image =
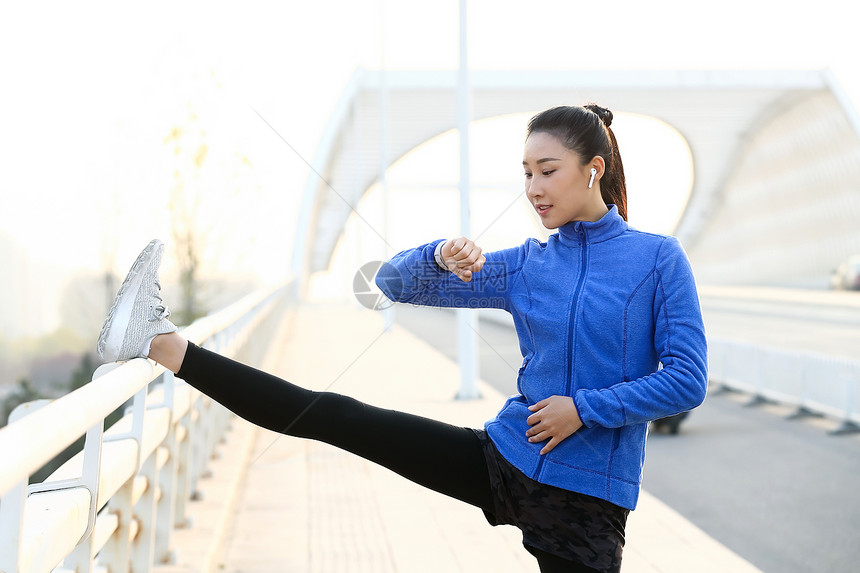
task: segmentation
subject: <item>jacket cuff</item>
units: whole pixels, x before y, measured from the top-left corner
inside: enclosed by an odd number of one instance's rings
[[[440,270],[449,271],[449,270],[443,259],[441,254],[441,250],[443,246],[448,240],[443,240],[436,245],[434,252],[434,259],[436,263]]]

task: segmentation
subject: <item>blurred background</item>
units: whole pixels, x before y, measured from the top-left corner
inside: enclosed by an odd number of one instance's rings
[[[272,3],[153,2],[128,6],[110,2],[6,2],[0,9],[0,394],[4,407],[36,396],[53,398],[87,382],[96,364],[92,347],[120,280],[138,252],[154,236],[168,244],[161,273],[167,300],[182,325],[258,287],[285,281],[292,273],[297,228],[306,187],[318,177],[311,169],[334,111],[359,70],[428,73],[457,69],[459,62],[459,1],[321,0]],[[468,4],[468,61],[472,71],[658,72],[825,70],[838,88],[839,110],[800,106],[789,122],[771,125],[766,144],[722,185],[732,189],[701,241],[687,246],[705,293],[710,285],[832,290],[832,272],[860,250],[855,214],[860,192],[849,175],[858,171],[856,108],[860,108],[860,42],[846,1],[824,0],[803,8],[765,0],[606,2],[470,0]],[[458,233],[458,135],[451,129],[420,145],[389,167],[385,195],[375,183],[356,203],[326,268],[318,269],[307,284],[310,299],[351,299],[355,272],[366,261],[382,259],[398,250]],[[525,125],[533,110],[473,122],[471,129],[472,227],[486,251],[547,235],[522,196],[521,156]],[[695,176],[690,149],[678,130],[657,119],[616,109],[616,130],[627,173],[631,224],[645,230],[673,234],[682,218]],[[757,221],[763,236],[750,231],[744,215],[749,209],[770,210],[779,200],[757,189],[758,165],[781,169],[766,152],[799,135],[779,130],[806,120],[814,124],[806,133],[822,139],[821,149],[841,149],[840,164],[825,174],[845,186],[838,197],[796,201],[804,192],[817,193],[821,178],[792,182],[792,218],[818,204],[827,213],[848,213],[836,226],[823,216],[803,222],[778,214]],[[769,233],[775,220],[798,231],[745,258],[738,256]],[[840,335],[839,354],[856,356],[856,339]],[[749,325],[746,335],[754,338],[761,326]],[[814,123],[828,116],[834,125]]]
[[[458,2],[324,1],[317,2],[247,3],[239,6],[214,3],[149,3],[145,7],[93,2],[70,5],[58,2],[6,3],[0,11],[0,230],[0,384],[11,385],[26,377],[39,386],[54,379],[92,345],[107,304],[136,252],[153,236],[168,243],[162,279],[179,322],[213,309],[257,285],[281,281],[289,274],[295,227],[312,161],[329,117],[356,69],[450,70],[458,68]],[[592,5],[559,1],[517,2],[473,0],[468,7],[468,64],[475,70],[760,70],[830,69],[853,102],[860,93],[860,74],[853,62],[858,42],[841,1],[825,0],[814,11],[784,8],[768,1],[733,1],[694,7],[687,2],[664,0],[648,3],[613,1]],[[641,228],[671,233],[683,210],[693,174],[684,140],[665,123],[617,112],[616,128],[630,181],[631,222]],[[389,170],[389,243],[395,250],[457,231],[457,133],[448,133],[414,151]],[[492,224],[521,189],[520,153],[527,113],[472,125],[473,228],[481,230],[486,249],[508,246],[544,232],[522,203],[500,224]],[[333,257],[334,278],[317,277],[315,293],[348,292],[358,262],[385,256],[372,237],[346,259]],[[374,226],[379,198],[371,191],[358,208]]]

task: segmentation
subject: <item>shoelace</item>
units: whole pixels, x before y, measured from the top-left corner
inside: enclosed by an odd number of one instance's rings
[[[160,294],[161,287],[160,283],[157,279],[154,283],[155,288],[151,295],[158,300],[158,303],[152,307],[152,316],[147,320],[153,322],[169,318],[170,314],[169,308],[163,304],[163,300]]]

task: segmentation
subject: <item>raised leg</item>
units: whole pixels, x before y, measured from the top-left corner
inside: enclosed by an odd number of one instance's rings
[[[187,349],[177,373],[179,377],[250,422],[279,433],[326,442],[379,464],[421,485],[487,510],[493,509],[488,473],[481,443],[473,430],[406,413],[375,407],[339,394],[307,390],[272,375],[187,343]],[[163,341],[154,341],[151,357],[162,357],[175,365],[175,352],[179,348],[181,337],[162,336]]]

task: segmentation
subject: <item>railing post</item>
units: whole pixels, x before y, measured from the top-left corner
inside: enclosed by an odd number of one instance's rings
[[[20,533],[23,523],[23,512],[27,497],[32,494],[75,488],[85,488],[90,494],[87,525],[84,533],[74,549],[63,561],[63,567],[79,573],[90,573],[92,569],[92,555],[93,551],[92,534],[95,524],[98,500],[103,432],[103,419],[86,432],[82,475],[78,478],[66,479],[40,483],[27,486],[27,480],[23,481],[4,497],[0,510],[8,509],[9,515],[0,515],[0,542],[7,543],[13,547],[0,546],[3,556],[0,556],[0,571],[17,571],[20,557]],[[9,422],[11,424],[51,402],[51,400],[38,400],[18,406],[10,415]],[[3,561],[8,552],[8,563]]]
[[[21,550],[21,527],[24,521],[24,504],[27,500],[27,479],[23,479],[0,499],[0,571],[11,573],[18,570],[18,560]],[[13,423],[50,402],[49,400],[36,400],[20,405],[9,414],[9,424]]]
[[[145,477],[147,486],[145,491],[136,504],[134,510],[139,526],[137,534],[131,544],[131,568],[134,573],[143,573],[151,570],[153,563],[153,551],[156,496],[158,487],[157,451],[154,451],[144,462],[140,475]]]
[[[0,571],[7,573],[17,572],[20,549],[20,540],[23,517],[23,511],[26,495],[27,480],[23,480],[0,499]]]
[[[24,507],[27,496],[28,479],[24,479],[0,498],[0,572],[12,573],[18,571],[19,565],[20,546]],[[8,421],[10,425],[32,412],[48,404],[51,400],[36,400],[18,406],[10,413]]]
[[[154,553],[154,562],[161,564],[170,563],[173,559],[173,554],[170,547],[170,539],[174,521],[174,515],[176,503],[177,460],[178,450],[176,436],[176,426],[171,416],[164,444],[168,454],[166,462],[159,471],[158,481],[161,495],[156,505]],[[174,375],[168,371],[163,374],[165,406],[173,413],[174,403]]]
[[[27,498],[27,480],[24,480],[6,493],[0,501],[0,571],[11,573],[18,570],[18,556],[21,550],[21,526],[24,520],[24,503]]]
[[[808,406],[810,398],[809,393],[809,375],[810,369],[808,364],[808,360],[800,360],[800,385],[798,407],[796,411],[789,415],[787,419],[792,420],[800,420],[810,418],[820,418],[824,415],[815,411]]]
[[[856,381],[847,372],[845,376],[846,396],[846,402],[844,419],[841,425],[836,429],[830,432],[831,435],[843,435],[860,433],[860,425],[853,420],[856,397]]]
[[[191,486],[191,473],[193,449],[192,442],[194,435],[192,416],[194,409],[194,403],[190,403],[187,413],[179,420],[179,426],[183,435],[176,445],[177,456],[176,460],[175,491],[176,503],[174,517],[174,526],[178,528],[189,527],[186,506],[193,490]]]
[[[190,475],[189,486],[190,484],[190,499],[195,500],[202,500],[202,493],[198,487],[198,482],[205,470],[206,453],[208,440],[208,436],[210,429],[207,424],[210,399],[201,393],[195,401],[193,423],[193,441],[191,445],[191,454]]]
[[[63,561],[63,568],[78,573],[91,573],[93,569],[93,532],[97,515],[101,460],[101,449],[103,441],[103,428],[104,420],[101,421],[87,432],[84,449],[83,471],[80,480],[71,480],[51,483],[35,484],[28,489],[30,493],[49,491],[69,486],[74,487],[84,487],[90,492],[90,502],[87,528],[81,540],[72,552]]]
[[[107,567],[111,573],[129,573],[131,549],[131,525],[133,518],[133,512],[132,501],[135,475],[134,475],[125,482],[111,499],[108,506],[108,511],[116,516],[118,521],[116,529],[107,542],[99,555],[99,564]]]
[[[205,436],[204,447],[201,453],[200,467],[201,469],[200,477],[207,477],[211,476],[210,464],[217,442],[221,438],[218,434],[218,420],[216,403],[212,399],[207,396],[206,401],[205,429],[204,434]]]
[[[759,346],[755,346],[754,351],[752,368],[754,372],[753,376],[754,396],[745,406],[752,407],[763,405],[771,401],[766,398],[764,388],[764,378],[765,374],[764,361],[765,350]]]

